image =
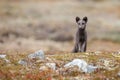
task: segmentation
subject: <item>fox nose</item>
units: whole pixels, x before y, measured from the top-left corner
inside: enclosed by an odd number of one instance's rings
[[[82,28],[82,26],[79,26],[79,28]]]
[[[82,26],[79,26],[79,29],[84,29],[86,27]]]

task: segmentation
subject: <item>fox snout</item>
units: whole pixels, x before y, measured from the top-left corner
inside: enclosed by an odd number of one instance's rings
[[[76,23],[78,24],[78,28],[81,29],[85,29],[86,27],[87,21],[88,21],[87,17],[85,17],[82,19],[81,19],[78,17],[76,17]]]

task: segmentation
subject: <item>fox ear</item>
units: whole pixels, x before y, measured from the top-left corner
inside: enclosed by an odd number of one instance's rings
[[[88,19],[86,16],[82,18],[84,19],[83,20],[87,23]]]
[[[76,17],[76,22],[77,22],[81,19],[79,17]]]

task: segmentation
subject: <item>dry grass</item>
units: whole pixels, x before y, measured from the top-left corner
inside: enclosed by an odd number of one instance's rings
[[[8,58],[11,62],[12,63],[7,63],[2,59],[0,59],[0,78],[3,80],[11,80],[15,79],[20,80],[26,79],[27,80],[31,79],[32,80],[54,80],[52,79],[59,80],[57,79],[64,80],[71,80],[77,77],[79,78],[79,80],[83,78],[89,80],[89,79],[96,80],[110,79],[119,80],[119,76],[118,78],[117,74],[119,71],[120,65],[119,67],[120,58],[118,57],[119,58],[112,56],[113,52],[110,53],[106,52],[102,52],[98,54],[96,52],[80,53],[76,54],[66,53],[64,51],[63,55],[61,52],[55,53],[51,55],[50,55],[47,53],[46,57],[48,57],[54,60],[57,65],[57,67],[61,67],[68,62],[76,58],[83,59],[89,63],[89,64],[100,65],[102,65],[99,62],[100,59],[105,59],[114,61],[114,63],[109,64],[111,65],[115,65],[111,68],[113,68],[113,70],[109,70],[102,68],[101,68],[94,72],[90,74],[85,74],[81,72],[75,71],[70,72],[65,74],[66,75],[59,74],[54,71],[50,69],[44,71],[40,71],[39,69],[42,63],[35,63],[33,60],[32,66],[28,64],[27,66],[23,66],[19,64],[18,63],[19,60],[24,58],[24,60],[27,56],[26,54],[30,54],[28,52],[24,52],[25,54],[21,53],[18,54],[18,52],[14,52],[15,53],[14,55],[10,55],[10,53],[13,54],[13,52],[7,52],[4,54],[7,54],[7,60]],[[114,69],[117,65],[118,67]],[[80,76],[82,77],[79,77]]]

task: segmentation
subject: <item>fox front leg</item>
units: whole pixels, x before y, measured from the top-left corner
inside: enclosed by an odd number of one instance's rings
[[[86,50],[87,42],[83,42],[85,43],[82,43],[80,51],[82,52],[86,52]]]
[[[75,53],[77,53],[79,50],[79,46],[76,42],[74,48],[72,52]]]

